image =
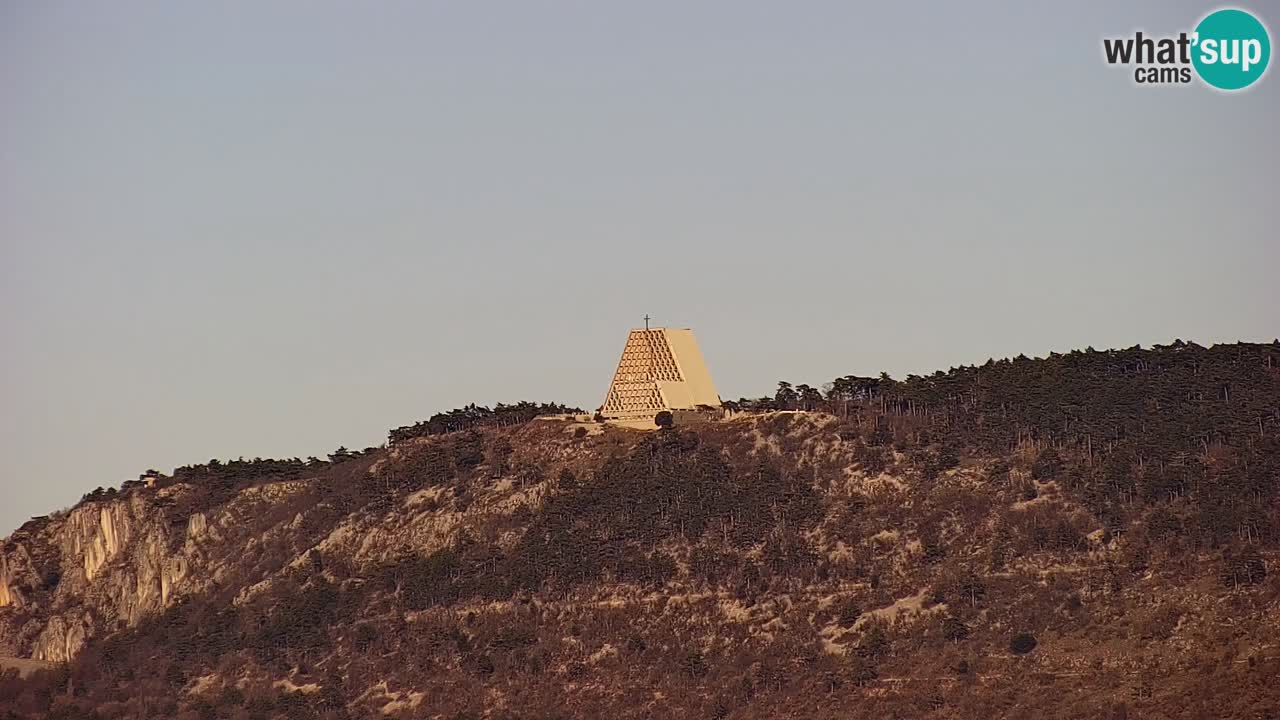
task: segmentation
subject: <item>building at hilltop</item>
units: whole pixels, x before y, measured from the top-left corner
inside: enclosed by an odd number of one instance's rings
[[[646,323],[645,329],[631,329],[604,401],[599,412],[605,421],[634,427],[653,428],[656,415],[669,410],[677,420],[710,415],[719,410],[721,402],[692,330],[687,328],[649,328]]]

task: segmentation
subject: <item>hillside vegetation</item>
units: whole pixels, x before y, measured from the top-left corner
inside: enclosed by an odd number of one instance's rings
[[[1280,503],[1280,343],[1202,347],[1178,342],[1170,346],[1006,360],[900,380],[848,376],[817,388],[781,383],[775,396],[731,404],[744,412],[731,420],[646,433],[570,422],[529,420],[540,405],[464,408],[394,432],[390,446],[303,460],[213,462],[179,469],[153,484],[97,491],[69,511],[33,520],[6,541],[0,559],[0,654],[47,661],[48,668],[25,677],[0,672],[0,717],[129,718],[953,718],[957,717],[1264,718],[1280,708]]]

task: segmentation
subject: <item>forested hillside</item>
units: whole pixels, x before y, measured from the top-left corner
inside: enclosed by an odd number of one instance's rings
[[[1137,512],[1157,506],[1163,511],[1154,521],[1163,535],[1177,535],[1201,547],[1217,547],[1235,535],[1246,541],[1275,542],[1276,527],[1265,512],[1276,495],[1280,466],[1276,429],[1280,424],[1280,343],[1203,346],[1176,341],[1172,345],[1100,352],[1090,349],[1033,360],[1024,356],[895,381],[884,374],[878,378],[845,376],[824,385],[824,393],[782,381],[774,397],[736,402],[742,408],[823,410],[876,428],[881,446],[893,442],[900,451],[915,446],[914,457],[926,467],[950,466],[962,452],[999,456],[1028,445],[1041,450],[1031,475],[1036,479],[1061,479],[1112,529],[1125,526]]]
[[[74,509],[34,520],[5,542],[0,563],[0,655],[48,661],[48,668],[20,680],[12,670],[0,680],[0,717],[199,718],[596,718],[1274,717],[1280,701],[1280,390],[1280,343],[1200,346],[1178,342],[1170,346],[1004,360],[901,380],[846,376],[819,387],[781,383],[775,396],[731,404],[743,412],[730,420],[645,433],[588,423],[532,421],[539,407],[463,408],[393,432],[389,446],[302,460],[211,462],[88,496]]]

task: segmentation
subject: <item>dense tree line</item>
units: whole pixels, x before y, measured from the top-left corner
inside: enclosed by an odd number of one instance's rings
[[[324,459],[315,457],[278,459],[268,458],[237,459],[224,461],[216,458],[204,463],[189,464],[176,468],[170,476],[150,469],[139,475],[139,480],[129,480],[122,484],[120,492],[143,487],[145,478],[152,478],[158,488],[183,483],[196,487],[204,496],[199,505],[210,507],[226,500],[238,490],[251,485],[313,476],[326,472],[329,467],[370,456],[380,448],[371,447],[354,451],[343,446],[328,454]],[[556,403],[534,403],[523,401],[513,404],[498,403],[493,409],[473,404],[433,415],[427,420],[389,431],[389,443],[403,442],[413,438],[435,436],[483,427],[503,427],[526,423],[541,415],[581,413],[580,409]],[[467,435],[457,443],[459,456],[456,460],[459,467],[475,467],[481,460],[475,435]],[[111,500],[117,496],[117,489],[99,487],[81,497],[81,503]]]
[[[968,446],[1001,453],[1026,440],[1052,445],[1077,447],[1087,453],[1106,453],[1126,444],[1141,456],[1168,455],[1174,451],[1205,452],[1212,446],[1239,446],[1274,435],[1280,427],[1280,341],[1270,344],[1242,343],[1209,347],[1176,341],[1172,345],[1104,351],[1090,349],[1034,359],[1021,356],[896,380],[884,373],[877,377],[844,376],[834,379],[821,390],[780,381],[775,396],[729,403],[731,408],[749,410],[821,410],[845,417],[919,418],[914,429],[945,433]]]
[[[499,403],[492,408],[472,404],[445,412],[433,414],[429,419],[390,430],[389,442],[393,444],[415,438],[443,434],[477,427],[508,426],[528,422],[541,415],[572,413],[582,413],[581,409],[555,403],[535,403],[523,401],[511,405]]]
[[[1158,537],[1183,539],[1210,549],[1234,542],[1275,544],[1280,538],[1274,503],[1280,483],[1280,343],[1201,346],[1180,341],[1164,346],[1102,351],[1090,349],[1034,359],[1021,356],[896,380],[884,373],[877,377],[844,376],[827,383],[822,390],[781,381],[775,396],[729,403],[734,410],[820,410],[837,415],[860,429],[868,458],[874,461],[878,448],[932,447],[936,471],[955,464],[957,452],[1000,457],[1026,447],[1038,453],[1029,475],[1037,482],[1058,481],[1080,494],[1111,530],[1119,530],[1142,515],[1144,528]]]
[[[224,483],[235,486],[252,483],[264,479],[283,479],[300,476],[310,468],[314,470],[321,461],[313,457],[305,461],[298,458],[286,459],[268,459],[256,458],[248,460],[241,458],[224,462],[214,458],[207,463],[194,464],[176,468],[170,478],[173,482],[204,483]]]

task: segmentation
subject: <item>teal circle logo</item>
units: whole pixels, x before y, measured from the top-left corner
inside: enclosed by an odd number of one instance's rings
[[[1220,9],[1206,16],[1196,27],[1193,41],[1192,62],[1199,76],[1212,87],[1228,91],[1239,90],[1254,84],[1264,73],[1269,63],[1270,51],[1270,39],[1266,27],[1250,13],[1236,9]]]

